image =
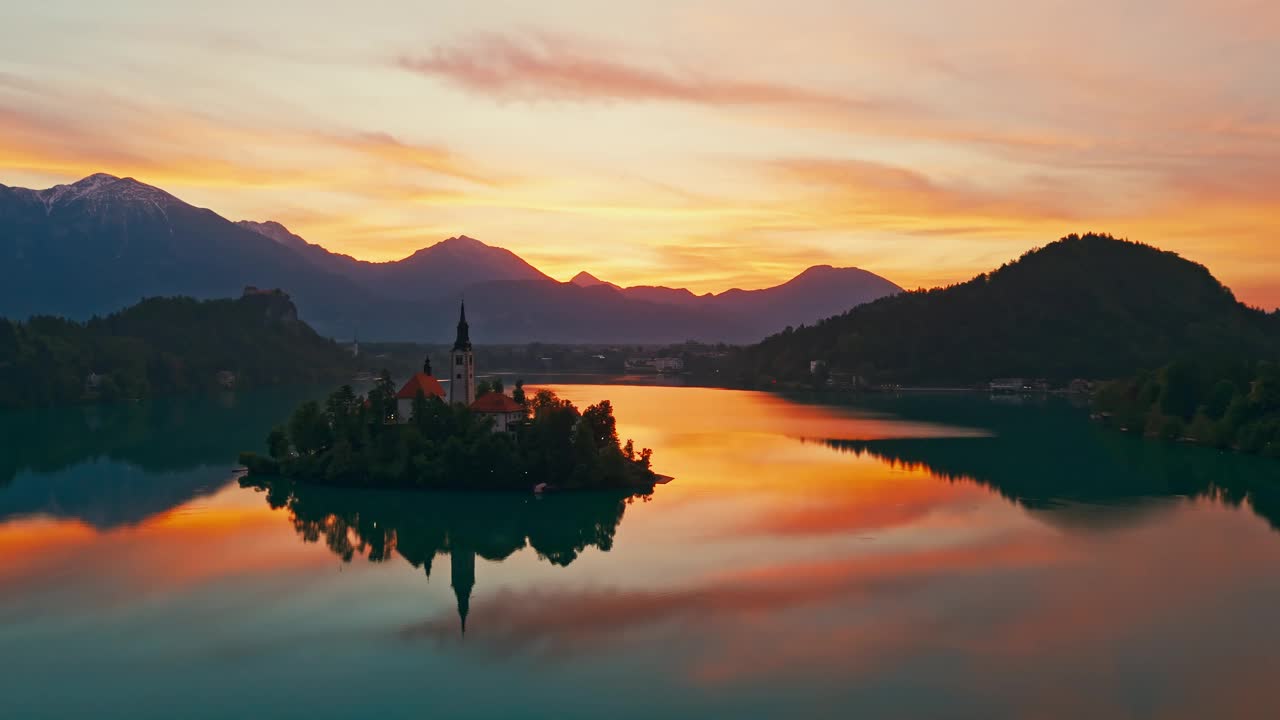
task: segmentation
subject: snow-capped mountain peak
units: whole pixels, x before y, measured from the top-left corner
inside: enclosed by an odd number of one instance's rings
[[[56,208],[78,200],[83,200],[95,206],[101,207],[117,203],[149,203],[162,212],[167,204],[181,201],[164,191],[130,178],[121,178],[105,173],[96,173],[73,183],[55,186],[35,193],[45,206],[47,212],[51,212]]]

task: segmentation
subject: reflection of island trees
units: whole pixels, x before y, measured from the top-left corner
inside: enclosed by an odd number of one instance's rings
[[[139,404],[129,403],[0,412],[0,517],[36,513],[79,518],[100,528],[141,521],[216,488],[228,479],[235,453],[247,444],[257,442],[280,416],[315,391],[283,388],[248,393],[162,398]],[[36,476],[31,482],[13,484],[14,479],[28,472]]]
[[[1049,402],[1031,408],[995,403],[984,405],[971,397],[957,399],[905,397],[883,407],[909,419],[989,429],[995,437],[982,438],[895,439],[866,441],[824,440],[831,447],[909,466],[919,466],[946,479],[975,481],[1028,508],[1054,512],[1066,502],[1112,505],[1138,511],[1156,499],[1176,497],[1207,497],[1236,507],[1247,500],[1252,509],[1280,531],[1280,487],[1274,461],[1147,441],[1114,433],[1087,421],[1086,414],[1063,403]]]
[[[559,566],[568,566],[589,546],[608,552],[628,503],[649,496],[628,491],[587,491],[558,494],[542,498],[520,493],[429,493],[340,489],[282,481],[262,482],[245,480],[246,484],[266,492],[268,503],[274,508],[286,508],[297,533],[306,542],[321,542],[346,563],[360,555],[372,562],[385,562],[398,554],[429,577],[437,554],[449,554],[451,579],[464,632],[475,575],[475,557],[497,562],[526,547],[532,548],[539,557]]]

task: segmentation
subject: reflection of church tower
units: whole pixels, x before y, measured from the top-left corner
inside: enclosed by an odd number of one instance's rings
[[[449,399],[451,404],[464,404],[468,406],[476,400],[475,381],[475,365],[471,342],[469,338],[469,328],[465,315],[465,302],[461,307],[455,342],[450,355],[450,378]]]
[[[471,593],[475,583],[475,553],[468,549],[454,546],[450,551],[451,561],[451,584],[456,596],[458,612],[461,623],[461,632],[465,634],[467,617],[469,613],[469,604]]]

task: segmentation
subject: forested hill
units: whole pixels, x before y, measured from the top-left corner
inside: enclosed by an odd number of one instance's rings
[[[825,361],[831,370],[854,373],[877,383],[968,385],[1003,376],[1045,378],[1061,382],[1076,378],[1103,379],[1130,375],[1142,368],[1157,368],[1178,357],[1269,357],[1280,353],[1280,318],[1243,305],[1202,266],[1156,248],[1103,235],[1068,236],[989,273],[951,287],[905,293],[864,305],[810,327],[785,331],[743,351],[740,370],[748,382],[769,378],[800,380],[808,378],[810,360]]]
[[[217,387],[232,380],[239,387],[326,381],[351,374],[355,362],[343,348],[319,335],[298,318],[295,306],[286,294],[274,291],[248,294],[238,299],[198,301],[190,298],[151,298],[106,317],[79,323],[56,317],[37,316],[22,324],[0,318],[0,406],[34,406],[98,399],[134,398]]]

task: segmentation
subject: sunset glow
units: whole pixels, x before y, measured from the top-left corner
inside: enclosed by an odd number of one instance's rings
[[[1266,0],[1144,0],[1127,4],[993,0],[961,4],[859,0],[790,2],[500,3],[441,4],[395,1],[331,5],[229,1],[209,7],[138,0],[101,4],[54,1],[7,10],[0,38],[0,184],[43,188],[98,172],[135,177],[233,219],[277,220],[314,243],[367,260],[392,260],[451,235],[464,234],[510,249],[561,281],[584,269],[619,284],[663,283],[704,291],[772,285],[818,263],[864,267],[909,288],[961,281],[1071,232],[1103,231],[1171,249],[1208,266],[1247,303],[1280,307],[1280,83],[1275,82],[1280,9]]]

